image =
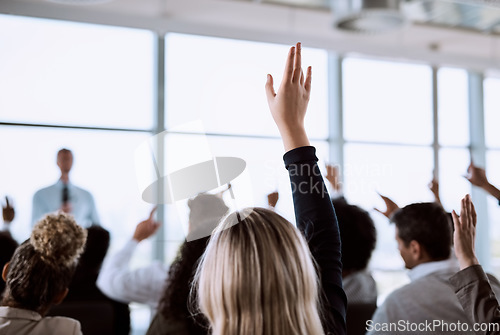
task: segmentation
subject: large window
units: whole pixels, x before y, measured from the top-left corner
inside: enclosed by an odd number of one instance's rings
[[[32,196],[37,189],[55,183],[60,175],[56,162],[57,151],[63,147],[71,149],[74,155],[74,164],[70,176],[73,183],[90,191],[94,197],[102,226],[111,232],[111,247],[108,253],[115,253],[132,235],[136,224],[148,216],[150,206],[142,201],[137,184],[137,173],[134,162],[134,151],[149,136],[154,124],[154,34],[149,31],[0,15],[0,127],[0,154],[2,161],[0,168],[0,195],[10,195],[15,206],[16,216],[11,229],[15,238],[20,242],[29,237],[31,226]],[[150,260],[154,243],[142,243],[133,261],[134,266],[146,265]],[[149,319],[144,320],[144,308],[134,308],[132,315],[133,326],[137,329],[147,327]]]
[[[371,212],[377,228],[378,241],[370,266],[378,283],[380,302],[395,288],[409,282],[403,272],[404,264],[397,250],[394,228],[382,214],[371,210],[375,207],[385,208],[377,193],[390,197],[401,206],[414,202],[431,200],[427,185],[432,178],[433,158],[431,146],[432,140],[432,72],[429,66],[401,63],[394,63],[356,58],[346,58],[343,62],[343,99],[344,131],[346,144],[344,148],[344,170],[345,192],[347,200]]]
[[[131,236],[137,222],[147,216],[151,206],[141,199],[143,183],[214,156],[231,156],[246,160],[246,171],[232,181],[235,200],[225,193],[224,198],[231,209],[253,206],[266,206],[267,194],[277,190],[280,194],[277,211],[293,223],[294,217],[288,177],[282,162],[283,149],[278,131],[268,110],[264,89],[267,73],[272,74],[278,87],[288,46],[282,45],[173,33],[162,36],[143,30],[0,15],[0,157],[1,195],[12,196],[18,215],[12,226],[13,235],[20,241],[30,236],[31,198],[37,189],[55,182],[59,175],[55,160],[57,150],[66,146],[74,151],[75,161],[71,177],[74,183],[91,191],[95,198],[102,225],[112,232],[111,254],[117,251]],[[467,70],[444,67],[436,70],[427,65],[352,57],[342,59],[342,102],[343,138],[335,137],[330,128],[329,82],[339,78],[328,78],[328,51],[304,47],[305,66],[312,65],[314,81],[306,127],[318,154],[321,169],[336,149],[343,153],[344,192],[347,200],[370,211],[378,229],[378,244],[370,266],[379,285],[380,301],[393,290],[408,281],[394,238],[394,226],[373,207],[384,207],[378,193],[389,196],[401,206],[414,202],[434,200],[427,186],[436,173],[441,187],[441,199],[446,210],[458,209],[459,200],[472,189],[463,176],[470,161],[470,149],[484,156],[489,179],[500,186],[500,141],[497,135],[500,81],[497,77],[484,80],[484,130],[474,132],[484,137],[486,148],[471,147],[470,115],[479,106],[470,106]],[[165,207],[163,235],[157,239],[143,242],[133,260],[133,267],[148,265],[154,254],[169,264],[184,239],[187,222],[186,200]],[[500,274],[500,206],[489,196],[487,206],[493,243],[493,266]],[[154,129],[166,129],[160,140],[165,149],[153,160],[150,151],[139,159],[135,150],[151,138]],[[150,323],[147,309],[133,305],[133,327],[141,334]],[[165,64],[165,73],[158,72],[157,61]],[[160,99],[164,94],[165,110],[159,112]],[[166,41],[164,51],[156,47],[162,38]]]
[[[264,88],[267,73],[272,73],[277,90],[284,68],[283,62],[289,46],[178,34],[168,34],[166,38],[166,127],[169,134],[166,138],[165,173],[172,172],[182,167],[181,161],[186,165],[206,160],[209,156],[230,156],[244,159],[247,165],[244,173],[233,181],[234,201],[225,193],[224,200],[233,209],[251,206],[267,206],[267,194],[279,190],[280,198],[276,210],[294,223],[294,218],[289,180],[281,158],[284,152],[278,130],[273,121],[268,108]],[[303,54],[307,64],[313,66],[314,80],[309,112],[306,118],[306,126],[322,160],[328,158],[327,140],[328,136],[327,53],[323,50],[304,48]],[[177,246],[185,237],[186,216],[178,213],[185,213],[185,202],[168,207],[166,222],[169,222],[165,234],[166,245],[165,249],[167,261],[174,257]],[[200,153],[200,147],[206,147],[205,151]]]

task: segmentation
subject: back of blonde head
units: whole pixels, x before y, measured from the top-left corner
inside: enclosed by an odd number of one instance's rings
[[[197,271],[195,282],[197,289],[199,307],[209,320],[214,335],[284,335],[323,334],[318,308],[318,282],[313,262],[307,244],[296,228],[285,219],[272,211],[260,208],[249,208],[242,212],[243,220],[238,224],[237,212],[232,214],[214,232]]]

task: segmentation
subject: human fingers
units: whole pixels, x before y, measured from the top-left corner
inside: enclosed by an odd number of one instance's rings
[[[290,48],[287,59],[285,67],[285,71],[283,77],[282,82],[292,81],[293,77],[294,63],[294,59],[296,51],[294,46]]]
[[[304,87],[307,92],[310,92],[311,88],[312,78],[312,68],[310,65],[307,69],[307,73],[306,75]]]
[[[273,79],[272,75],[268,74],[267,77],[267,79],[265,87],[266,94],[268,102],[272,101],[272,100],[276,95],[273,84]]]
[[[149,220],[153,220],[153,217],[157,209],[157,206],[154,206],[151,211],[149,216]]]
[[[302,69],[301,68],[301,44],[299,41],[296,45],[296,50],[294,60],[293,69],[293,73],[292,82],[295,82],[300,81],[300,77]]]

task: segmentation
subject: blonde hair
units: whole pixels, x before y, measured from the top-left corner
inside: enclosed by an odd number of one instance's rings
[[[248,208],[240,212],[232,213],[221,223],[213,234],[197,270],[194,283],[200,310],[209,320],[213,335],[283,335],[324,334],[321,323],[318,298],[318,280],[312,258],[307,244],[298,230],[284,218],[272,211],[261,208]]]

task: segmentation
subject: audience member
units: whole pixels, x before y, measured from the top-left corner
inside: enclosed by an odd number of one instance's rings
[[[398,248],[407,268],[410,269],[409,275],[411,283],[391,293],[382,305],[378,308],[373,317],[373,322],[368,328],[370,334],[399,334],[404,330],[400,328],[389,331],[386,327],[390,324],[400,324],[401,320],[406,323],[420,324],[433,323],[434,319],[446,324],[469,323],[468,319],[447,279],[459,270],[456,260],[450,257],[452,238],[452,231],[449,216],[438,203],[415,203],[407,206],[397,211],[392,215],[391,220],[396,226],[396,237]],[[419,334],[451,334],[456,333],[447,328],[420,329]],[[490,280],[496,291],[500,293],[500,283],[491,275]],[[460,334],[475,334],[471,331],[464,331]],[[472,325],[468,324],[470,330],[472,330]]]
[[[341,240],[342,252],[342,262],[343,268],[342,272],[343,282],[343,286],[349,304],[377,304],[377,290],[376,283],[367,268],[372,253],[375,248],[377,235],[375,225],[369,213],[357,206],[349,204],[343,195],[342,184],[340,181],[340,172],[338,166],[327,164],[326,169],[327,173],[326,178],[329,182],[333,190],[338,197],[332,199],[338,222]]]
[[[16,250],[10,262],[4,266],[2,276],[6,282],[6,287],[0,310],[0,333],[22,335],[27,334],[34,335],[81,334],[79,322],[70,318],[60,317],[44,317],[52,305],[60,303],[66,296],[77,263],[77,259],[83,250],[87,233],[77,225],[73,218],[63,213],[57,213],[46,216],[36,224],[30,238],[21,244]]]
[[[372,253],[376,245],[376,231],[374,223],[369,214],[369,213],[357,206],[348,204],[343,197],[332,200],[337,218],[340,232],[342,251],[342,262],[343,268],[342,273],[344,290],[346,294],[349,304],[354,303],[369,303],[376,304],[377,300],[377,290],[376,283],[367,268]]]
[[[152,335],[156,334],[160,335],[169,334],[203,335],[208,334],[208,325],[206,320],[201,314],[191,315],[189,308],[189,296],[197,264],[205,249],[209,239],[209,235],[201,238],[184,242],[180,247],[177,257],[171,265],[168,273],[166,287],[161,298],[158,312],[150,325],[147,335]],[[207,227],[215,228],[223,216],[228,212],[228,208],[224,203],[221,197],[208,194],[201,194],[188,202],[190,210],[189,222],[192,230],[200,230],[207,231]]]
[[[472,185],[480,187],[498,200],[500,205],[500,190],[489,182],[487,178],[485,170],[476,166],[471,162],[469,166],[467,171],[468,173],[465,177]]]
[[[322,334],[326,333],[345,334],[346,297],[342,288],[340,239],[334,210],[318,167],[314,147],[310,146],[304,127],[304,119],[311,89],[311,67],[305,77],[301,68],[301,47],[299,43],[290,50],[281,86],[276,94],[273,87],[273,78],[268,74],[266,91],[271,112],[281,134],[286,152],[284,160],[290,176],[298,230],[284,218],[272,211],[261,208],[249,208],[233,213],[225,219],[213,233],[196,273],[195,281],[200,309],[209,321],[212,335],[229,334],[250,335],[263,334]],[[313,259],[316,261],[319,277],[315,270]],[[319,297],[326,297],[319,306]]]
[[[97,287],[106,295],[110,298],[125,303],[136,302],[149,305],[153,309],[157,308],[159,298],[164,288],[168,267],[160,262],[155,262],[148,266],[134,270],[129,269],[130,262],[139,243],[144,240],[155,234],[160,224],[154,219],[155,207],[151,212],[148,219],[138,223],[131,240],[117,253],[106,259],[102,267],[97,280]]]
[[[487,327],[475,333],[478,334],[500,334],[500,306],[496,296],[498,292],[494,281],[491,281],[488,275],[482,269],[475,254],[475,238],[477,218],[474,206],[469,195],[466,195],[461,202],[460,216],[457,215],[455,211],[452,212],[455,230],[454,233],[454,243],[455,253],[459,262],[460,267],[460,271],[450,278],[450,282],[461,305],[470,321]]]
[[[64,302],[80,302],[84,304],[88,302],[99,302],[108,303],[112,306],[114,318],[112,321],[115,335],[127,335],[130,331],[130,313],[128,305],[108,298],[97,288],[96,283],[102,263],[109,247],[110,237],[109,232],[105,229],[99,226],[92,226],[87,229],[87,239],[84,251],[80,257],[77,267],[69,288],[69,292]],[[82,324],[82,329],[85,333],[85,324]],[[102,321],[95,320],[96,324]]]
[[[111,257],[104,263],[97,280],[97,285],[104,294],[111,298],[125,303],[136,302],[149,305],[154,312],[158,307],[161,297],[167,295],[181,294],[180,285],[184,285],[186,289],[189,284],[185,279],[186,274],[193,259],[187,259],[177,258],[170,270],[168,266],[160,262],[155,262],[148,266],[134,270],[129,270],[129,263],[138,244],[151,236],[157,231],[159,224],[153,219],[154,209],[150,215],[149,219],[138,224],[132,239],[124,247],[121,251]],[[189,218],[189,231],[187,237],[187,241],[195,241],[206,236],[206,231],[211,231],[228,210],[222,199],[216,195],[200,194],[196,197],[189,200],[188,205],[190,209]],[[176,306],[177,310],[175,315],[168,315],[174,307],[164,304],[160,312],[169,322],[178,321],[178,323],[186,321],[191,325],[190,320],[182,320],[182,306]],[[200,242],[181,246],[180,252],[190,253],[198,251]],[[173,286],[177,290],[172,292]],[[165,324],[165,320],[159,320]]]
[[[92,195],[87,191],[75,185],[70,182],[69,176],[73,163],[73,155],[71,151],[63,148],[57,153],[57,164],[61,172],[61,178],[53,185],[39,190],[34,194],[33,201],[32,223],[33,225],[44,215],[59,210],[73,215],[77,223],[84,227],[88,227],[92,225],[98,225],[100,222]]]

